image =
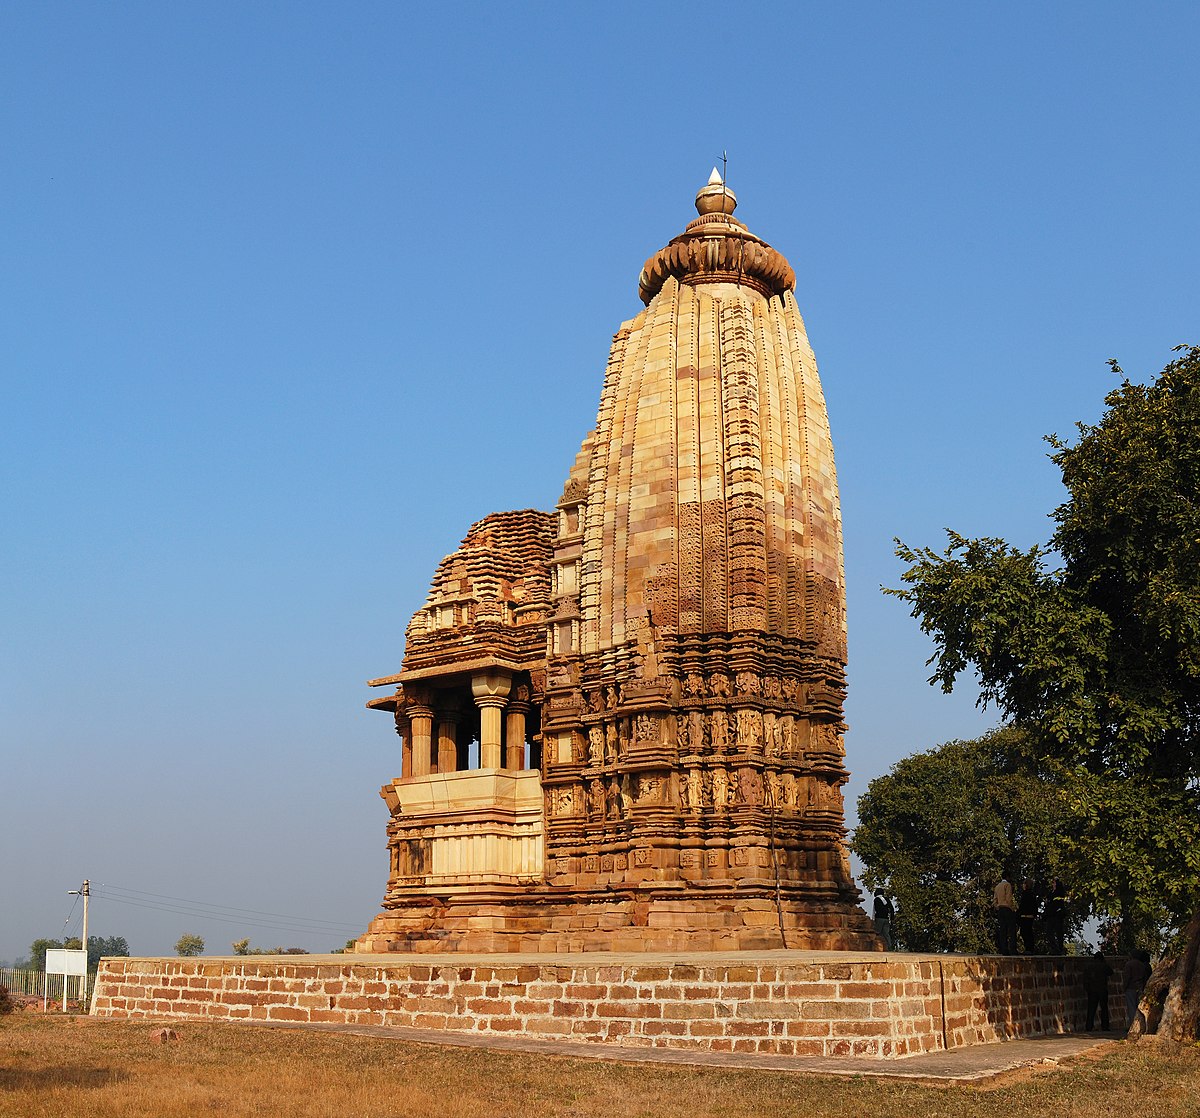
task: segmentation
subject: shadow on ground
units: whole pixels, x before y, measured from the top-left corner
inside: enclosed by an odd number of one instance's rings
[[[126,1081],[129,1077],[128,1072],[104,1067],[51,1067],[36,1069],[20,1069],[0,1068],[0,1091],[35,1090],[48,1090],[58,1088],[101,1088]]]

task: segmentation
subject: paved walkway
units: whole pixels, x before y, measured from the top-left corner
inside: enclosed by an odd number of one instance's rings
[[[328,1031],[344,1034],[388,1038],[415,1043],[631,1063],[646,1063],[780,1071],[827,1075],[859,1076],[958,1083],[979,1083],[1018,1069],[1048,1067],[1085,1053],[1112,1047],[1123,1038],[1121,1033],[1083,1033],[990,1043],[893,1060],[858,1057],[802,1057],[765,1054],[711,1052],[697,1049],[648,1048],[541,1040],[530,1037],[469,1034],[463,1032],[394,1027],[322,1024],[247,1022],[252,1027]]]

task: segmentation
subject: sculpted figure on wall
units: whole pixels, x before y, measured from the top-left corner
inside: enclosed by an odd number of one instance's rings
[[[770,770],[767,774],[765,788],[767,795],[766,801],[769,808],[775,810],[783,805],[783,785],[781,776],[776,770]]]
[[[729,779],[728,774],[724,768],[715,768],[712,772],[712,799],[714,807],[722,808],[727,805],[729,797]]]
[[[589,793],[589,816],[603,818],[605,814],[605,791],[603,782],[599,778],[590,782]]]
[[[743,769],[739,777],[737,802],[749,805],[757,805],[762,802],[763,792],[763,784],[761,775],[756,769]]]
[[[623,806],[619,781],[615,776],[608,782],[606,790],[606,805],[605,815],[608,820],[619,820],[623,814]]]
[[[722,754],[728,751],[727,714],[723,709],[717,709],[712,712],[710,716],[712,752]]]
[[[755,696],[759,694],[761,689],[760,680],[757,674],[750,672],[739,672],[736,677],[736,685],[739,694],[749,696]]]
[[[572,816],[575,812],[575,802],[574,789],[569,786],[553,789],[552,800],[552,811],[555,816]]]
[[[737,715],[738,749],[742,752],[759,752],[762,745],[762,717],[761,712],[751,709],[739,709]]]
[[[641,804],[652,804],[661,802],[662,782],[660,776],[642,774],[637,777],[635,791],[637,802]]]

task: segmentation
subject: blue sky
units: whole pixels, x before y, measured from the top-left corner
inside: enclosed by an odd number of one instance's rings
[[[692,198],[725,148],[741,218],[790,259],[830,407],[845,521],[851,659],[848,803],[902,755],[988,727],[969,686],[947,698],[926,685],[928,646],[902,606],[878,593],[901,574],[891,540],[939,545],[943,527],[1033,545],[1063,493],[1041,437],[1098,418],[1115,356],[1135,380],[1154,376],[1177,343],[1199,340],[1200,109],[1190,48],[1200,31],[1194,4],[515,5],[10,3],[0,11],[0,780],[0,959],[21,955],[35,936],[60,936],[81,878],[93,880],[92,932],[126,936],[135,953],[164,953],[186,931],[222,953],[234,939],[328,950],[368,923],[383,893],[385,808],[376,791],[400,764],[389,718],[364,709],[366,679],[399,669],[405,623],[423,599],[435,564],[488,511],[553,504],[595,410],[611,333],[636,311],[639,267],[693,216]],[[218,919],[164,897],[241,910]]]

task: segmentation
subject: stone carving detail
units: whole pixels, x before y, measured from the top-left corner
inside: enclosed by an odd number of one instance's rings
[[[810,751],[814,753],[835,755],[839,757],[844,756],[844,748],[840,735],[835,727],[827,723],[820,723],[813,726]]]
[[[659,724],[657,717],[647,714],[638,714],[634,720],[634,739],[639,742],[653,742],[658,740]]]
[[[756,752],[761,750],[762,744],[762,713],[753,709],[739,709],[737,713],[737,746],[740,752]]]
[[[391,875],[372,950],[397,941],[449,950],[512,946],[524,935],[554,951],[600,944],[595,914],[645,934],[647,945],[760,945],[766,930],[742,922],[740,902],[772,881],[767,831],[779,843],[779,896],[795,946],[865,948],[873,943],[845,865],[841,811],[845,620],[838,494],[824,403],[785,259],[733,217],[736,198],[719,179],[699,192],[697,220],[646,263],[640,288],[648,309],[622,326],[613,340],[598,409],[552,513],[527,510],[485,516],[436,570],[428,598],[410,622],[401,671],[373,683],[389,689],[370,705],[390,712],[404,740],[402,777],[389,786]],[[470,872],[440,883],[435,866],[450,864],[477,833],[489,836],[478,879],[492,930],[471,921]],[[469,763],[489,771],[475,782],[428,770]],[[494,779],[496,803],[481,802],[478,790]],[[429,896],[451,899],[431,915]],[[458,709],[457,730],[441,714]],[[529,437],[540,436],[535,407]]]
[[[761,775],[755,769],[744,769],[740,775],[737,790],[737,803],[751,805],[761,804],[763,792]]]
[[[727,806],[729,797],[729,777],[725,769],[717,768],[712,771],[712,802],[714,807],[721,808]]]
[[[640,774],[636,779],[635,784],[636,802],[640,804],[653,804],[661,802],[662,782],[660,776]]]
[[[616,724],[612,722],[608,722],[605,726],[604,760],[606,764],[612,764],[616,762],[618,754],[618,732]]]
[[[573,787],[566,786],[553,789],[553,814],[562,817],[567,817],[575,814],[575,796]]]
[[[743,695],[752,696],[758,695],[761,690],[761,685],[759,677],[755,673],[747,672],[739,672],[736,678],[736,684],[738,693]]]
[[[605,738],[603,726],[599,724],[594,724],[588,730],[588,760],[591,765],[598,766],[604,764],[604,748]]]
[[[714,753],[720,754],[726,752],[729,747],[728,735],[727,714],[724,710],[718,709],[711,713],[710,717],[711,739],[711,746]]]

